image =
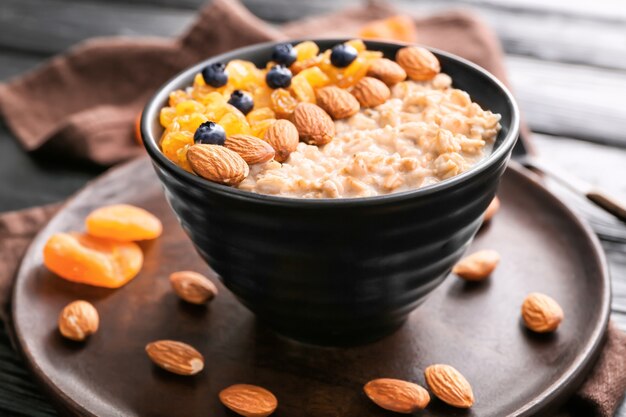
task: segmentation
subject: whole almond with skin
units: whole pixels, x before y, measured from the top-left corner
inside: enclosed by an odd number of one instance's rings
[[[416,384],[406,381],[396,379],[382,378],[370,381],[364,387],[364,391],[369,398],[375,403],[382,408],[399,413],[410,414],[416,411],[424,409],[430,401],[430,397],[427,391],[422,387]]]
[[[385,83],[378,79],[370,77],[364,77],[355,84],[352,89],[351,92],[359,102],[362,107],[374,107],[384,103],[391,96],[391,92]]]
[[[334,86],[327,86],[316,90],[317,104],[334,119],[341,119],[349,117],[355,114],[359,111],[360,107],[359,103],[355,97],[344,89]]]
[[[335,134],[335,126],[331,117],[320,107],[314,104],[308,103],[299,103],[296,108],[293,115],[293,122],[297,129],[301,140],[309,144],[321,146],[330,142],[333,138]]]
[[[246,384],[236,384],[226,388],[219,393],[219,397],[222,404],[234,412],[245,417],[265,417],[271,415],[276,409],[278,405],[277,399],[270,391],[258,386]]]
[[[461,259],[453,268],[452,272],[464,279],[470,281],[480,281],[490,276],[497,266],[500,260],[500,255],[494,250],[481,250]]]
[[[156,365],[163,369],[176,374],[185,376],[194,375],[200,372],[204,367],[204,357],[195,349],[186,343],[170,340],[160,340],[148,344],[145,349],[148,356]]]
[[[500,201],[498,197],[496,195],[490,203],[485,212],[483,218],[483,222],[489,222],[497,212],[499,210],[500,206]]]
[[[99,325],[99,316],[97,311],[91,303],[82,300],[78,300],[67,305],[60,314],[58,320],[58,327],[61,334],[67,338],[76,341],[83,341],[90,335],[95,333],[98,329]]]
[[[439,61],[433,53],[423,47],[413,46],[407,46],[398,50],[396,54],[396,61],[406,72],[409,78],[416,81],[425,81],[434,78],[441,70]]]
[[[245,160],[237,153],[223,146],[202,144],[197,144],[190,147],[187,153],[188,160],[194,172],[204,178],[214,182],[229,185],[237,185],[246,178],[249,173],[249,167]]]
[[[271,145],[275,152],[275,160],[279,162],[283,162],[288,159],[291,152],[295,151],[299,142],[299,135],[295,125],[288,120],[280,119],[273,123],[266,131],[264,136],[264,140]]]
[[[556,301],[547,295],[539,293],[530,293],[525,299],[522,305],[521,312],[523,320],[526,326],[531,330],[538,333],[546,333],[556,330],[564,318],[564,314],[562,309]]]
[[[406,72],[398,63],[386,58],[380,58],[372,61],[367,72],[367,76],[379,79],[388,85],[393,85],[405,80],[407,76]]]
[[[428,366],[425,371],[425,377],[427,384],[434,395],[442,401],[454,407],[461,408],[470,408],[474,402],[474,396],[470,384],[461,373],[451,366],[442,364]]]
[[[225,142],[224,146],[240,155],[249,165],[252,165],[266,162],[275,157],[275,150],[266,142],[254,136],[250,135],[237,134],[228,137]]]
[[[179,271],[171,274],[169,278],[173,289],[180,298],[192,304],[203,304],[213,299],[217,295],[218,290],[214,283],[203,275],[192,271]]]

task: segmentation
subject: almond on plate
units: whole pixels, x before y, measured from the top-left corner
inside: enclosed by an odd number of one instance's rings
[[[500,260],[500,256],[496,250],[481,250],[463,258],[453,267],[452,272],[464,279],[470,281],[480,281],[490,276],[497,266]]]
[[[372,61],[367,72],[367,76],[379,79],[388,85],[393,85],[405,80],[407,76],[406,72],[398,63],[386,58],[380,58]]]
[[[224,146],[240,155],[249,165],[252,165],[266,162],[275,157],[275,150],[265,141],[251,135],[236,134],[228,137],[225,141]]]
[[[384,103],[391,96],[391,92],[385,83],[378,79],[370,77],[364,77],[352,88],[351,92],[359,102],[362,107],[374,107]]]
[[[444,402],[454,407],[461,408],[470,408],[474,402],[474,396],[470,384],[461,373],[451,366],[442,364],[428,366],[425,371],[425,377],[427,384],[434,395]]]
[[[278,405],[277,398],[268,390],[258,386],[246,384],[236,384],[226,388],[219,393],[219,398],[223,405],[234,412],[245,417],[265,417],[271,415],[276,409]]]
[[[382,408],[399,413],[410,414],[416,411],[424,409],[430,401],[430,397],[427,391],[423,387],[411,382],[396,379],[384,378],[369,381],[364,387],[364,391],[369,398],[375,403]]]
[[[317,100],[317,104],[324,110],[334,119],[341,119],[349,117],[355,114],[359,111],[360,107],[358,100],[351,94],[344,89],[334,86],[327,86],[316,90]]]
[[[197,144],[190,147],[187,153],[188,160],[194,172],[204,178],[214,182],[229,185],[237,185],[246,178],[249,172],[249,167],[245,160],[237,153],[223,146],[203,144]]]
[[[84,341],[88,336],[97,332],[99,325],[99,316],[97,311],[91,303],[82,300],[78,300],[67,305],[62,311],[58,319],[58,327],[61,334],[66,338],[76,341]]]
[[[416,81],[422,81],[429,80],[435,77],[441,70],[439,62],[435,55],[426,48],[415,46],[407,46],[398,50],[396,54],[396,61],[406,72],[409,78]]]
[[[293,116],[293,122],[297,129],[300,139],[306,143],[319,146],[330,142],[333,138],[335,134],[335,126],[333,121],[329,115],[320,107],[311,103],[301,103],[296,106]]]
[[[287,120],[281,119],[273,123],[266,131],[263,139],[272,146],[275,151],[275,160],[279,162],[283,162],[288,159],[291,152],[295,151],[299,142],[299,135],[295,125]]]
[[[203,304],[213,299],[217,295],[218,290],[214,283],[203,275],[192,271],[179,271],[171,274],[169,278],[174,292],[183,300],[193,304]]]
[[[148,344],[145,349],[148,356],[156,365],[163,369],[176,374],[188,376],[198,374],[204,367],[204,357],[194,348],[186,343],[170,340],[159,340]]]
[[[564,314],[562,309],[558,303],[552,298],[544,294],[538,293],[530,293],[525,299],[522,305],[521,312],[523,320],[526,326],[531,330],[538,333],[546,333],[556,330],[564,318]]]

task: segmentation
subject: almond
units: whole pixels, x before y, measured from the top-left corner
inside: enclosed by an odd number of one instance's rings
[[[287,120],[281,119],[273,123],[266,131],[263,139],[270,144],[275,151],[275,159],[279,162],[283,162],[288,159],[291,152],[295,151],[299,142],[299,134],[294,124]]]
[[[367,396],[375,403],[382,408],[391,411],[399,413],[410,414],[416,411],[424,409],[430,401],[430,397],[427,391],[422,387],[414,383],[396,379],[382,378],[370,381],[364,386],[364,390]]]
[[[434,54],[425,48],[416,46],[407,46],[398,50],[396,54],[396,61],[406,72],[410,79],[418,81],[423,81],[433,79],[440,71],[440,63]]]
[[[367,74],[368,76],[379,79],[388,85],[393,85],[406,79],[407,75],[405,70],[395,62],[386,58],[380,58],[372,61],[368,69]]]
[[[203,304],[213,299],[217,295],[218,291],[217,287],[207,278],[201,274],[191,271],[180,271],[171,274],[169,278],[174,292],[182,299],[193,304]]]
[[[385,83],[375,78],[369,77],[364,77],[353,87],[351,92],[359,102],[362,107],[374,107],[384,103],[388,99],[390,98],[391,92]]]
[[[204,367],[204,358],[198,351],[189,345],[181,342],[170,340],[160,340],[148,344],[145,349],[148,356],[156,365],[165,370],[180,375],[194,375],[200,372]]]
[[[521,312],[524,323],[529,329],[535,332],[542,333],[551,332],[557,329],[564,318],[564,314],[562,309],[556,301],[547,295],[539,293],[530,293],[525,299],[522,305]]]
[[[187,153],[188,160],[194,172],[204,178],[214,182],[229,185],[237,185],[246,178],[249,172],[249,167],[245,160],[237,153],[223,146],[215,145],[197,144],[190,147]]]
[[[425,379],[432,393],[442,401],[454,407],[461,408],[470,408],[474,402],[474,396],[470,384],[461,373],[451,366],[442,364],[428,366],[425,371]]]
[[[270,391],[258,386],[246,384],[236,384],[222,390],[218,395],[222,404],[234,412],[245,417],[265,417],[271,415],[276,409],[278,404],[277,399]]]
[[[324,110],[334,119],[341,119],[349,117],[355,114],[359,111],[360,107],[359,103],[355,97],[344,89],[334,86],[327,86],[316,90],[317,100],[317,104]]]
[[[299,103],[296,108],[293,115],[293,121],[299,134],[301,140],[307,143],[320,146],[330,142],[333,138],[335,134],[335,126],[333,121],[329,115],[320,107],[314,104],[308,103]]]
[[[78,300],[71,303],[66,306],[59,315],[58,326],[60,333],[67,338],[76,341],[83,341],[90,335],[95,333],[98,329],[99,325],[99,316],[97,311],[91,303],[82,300]]]
[[[479,281],[488,277],[496,268],[500,260],[500,255],[494,250],[480,250],[460,260],[453,268],[452,272],[464,279],[470,281]]]
[[[498,197],[496,195],[490,203],[485,212],[483,218],[483,222],[489,222],[497,212],[499,210],[500,206],[500,201]]]
[[[275,152],[271,145],[264,141],[254,136],[241,134],[237,134],[228,137],[223,145],[240,155],[249,165],[252,165],[266,162],[270,160],[275,156]]]

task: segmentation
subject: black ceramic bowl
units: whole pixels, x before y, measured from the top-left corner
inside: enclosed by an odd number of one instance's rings
[[[493,197],[518,135],[519,117],[517,107],[510,93],[496,78],[481,68],[463,59],[435,50],[443,71],[452,77],[454,86],[468,92],[482,107],[502,115],[502,127],[491,155],[467,172],[434,185],[415,190],[383,196],[347,199],[300,199],[261,195],[213,183],[188,173],[171,162],[161,153],[158,144],[162,131],[158,116],[171,91],[191,85],[195,74],[212,62],[245,59],[264,67],[275,43],[263,43],[216,56],[182,72],[165,84],[146,105],[141,122],[143,141],[165,190],[168,201],[200,254],[221,277],[225,285],[262,321],[280,333],[301,340],[324,344],[343,344],[375,339],[399,327],[407,317],[446,276],[465,250],[480,226],[483,213]],[[392,59],[402,44],[367,41],[368,49],[379,50]],[[345,39],[316,40],[322,51]]]

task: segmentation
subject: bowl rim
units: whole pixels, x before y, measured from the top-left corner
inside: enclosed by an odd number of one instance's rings
[[[258,43],[215,55],[181,71],[172,77],[159,88],[148,101],[141,114],[140,127],[142,142],[153,162],[179,180],[190,185],[209,191],[237,199],[284,206],[328,207],[329,205],[338,206],[359,206],[395,202],[428,195],[448,189],[477,176],[489,168],[511,151],[518,137],[520,128],[520,116],[518,106],[512,94],[503,83],[487,70],[468,60],[447,52],[420,44],[362,39],[367,45],[396,47],[411,46],[422,46],[437,55],[443,56],[460,64],[468,70],[478,73],[496,86],[504,96],[511,110],[512,117],[508,132],[497,149],[467,171],[437,183],[414,189],[400,192],[366,197],[330,198],[304,198],[272,195],[256,193],[212,182],[186,171],[165,157],[151,131],[151,122],[158,117],[162,104],[183,78],[191,78],[208,64],[217,61],[229,61],[241,55],[282,43],[295,44],[304,41],[331,43],[342,43],[355,38],[332,38],[291,39]]]

